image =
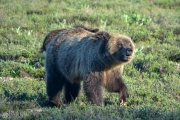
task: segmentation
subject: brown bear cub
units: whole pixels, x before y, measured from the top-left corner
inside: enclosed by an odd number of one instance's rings
[[[102,87],[106,88],[110,92],[115,92],[119,93],[119,98],[120,102],[125,102],[127,97],[127,87],[123,81],[122,74],[124,65],[128,63],[133,59],[134,53],[134,45],[131,39],[125,35],[115,34],[111,34],[107,32],[94,29],[94,32],[91,28],[90,30],[85,27],[79,26],[67,29],[64,29],[60,32],[52,39],[50,39],[49,43],[43,43],[43,46],[46,46],[44,50],[46,50],[45,68],[46,72],[46,86],[47,94],[49,98],[51,105],[58,107],[60,106],[60,95],[64,88],[64,99],[65,103],[73,102],[78,95],[81,87],[80,83],[83,82],[83,86],[84,92],[86,96],[90,102],[99,106],[103,105]]]

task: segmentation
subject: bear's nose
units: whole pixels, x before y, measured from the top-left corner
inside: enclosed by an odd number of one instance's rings
[[[126,48],[126,54],[127,56],[131,56],[132,54],[132,48]]]

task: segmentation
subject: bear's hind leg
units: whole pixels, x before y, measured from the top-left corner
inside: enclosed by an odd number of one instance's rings
[[[46,88],[47,94],[49,98],[50,106],[53,106],[60,107],[60,94],[62,91],[64,84],[66,80],[58,71],[58,73],[55,71],[51,71],[46,73],[47,74],[46,79],[47,80],[46,83]]]
[[[65,103],[69,103],[73,101],[74,100],[76,100],[74,99],[78,96],[80,89],[80,82],[77,82],[71,83],[67,81],[65,84],[64,93],[65,100],[64,101]]]

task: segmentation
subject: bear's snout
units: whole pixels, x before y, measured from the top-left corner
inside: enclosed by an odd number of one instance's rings
[[[126,48],[126,56],[131,56],[133,51],[132,52],[132,48]]]

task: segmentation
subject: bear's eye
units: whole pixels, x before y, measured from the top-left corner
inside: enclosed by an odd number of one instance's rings
[[[132,44],[130,42],[129,46],[132,48]]]
[[[124,44],[120,43],[118,45],[119,48],[123,47],[123,45]]]

